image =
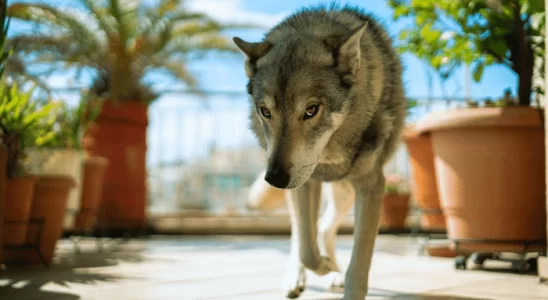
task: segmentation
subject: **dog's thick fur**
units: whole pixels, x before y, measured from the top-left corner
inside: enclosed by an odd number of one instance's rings
[[[267,164],[262,183],[254,186],[256,196],[259,188],[269,189],[278,188],[286,190],[292,225],[290,260],[284,282],[284,289],[288,297],[298,297],[304,289],[306,268],[320,275],[336,271],[335,286],[345,286],[344,299],[364,299],[367,293],[369,272],[378,226],[381,200],[384,192],[383,166],[391,158],[399,143],[405,116],[405,101],[400,60],[386,31],[373,17],[354,7],[332,5],[306,8],[295,13],[270,30],[261,42],[247,42],[235,36],[234,41],[246,56],[245,65],[251,102],[251,127],[262,147],[266,150]],[[334,241],[339,224],[356,199],[354,242],[350,264],[345,273],[336,262]],[[322,185],[328,201],[325,213],[319,218]]]

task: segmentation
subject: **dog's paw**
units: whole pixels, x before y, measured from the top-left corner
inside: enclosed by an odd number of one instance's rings
[[[333,291],[339,291],[344,290],[345,279],[345,275],[344,273],[336,272],[338,273],[334,274],[330,288]]]
[[[293,299],[298,298],[305,289],[306,280],[306,276],[305,269],[302,267],[298,268],[300,269],[290,270],[285,274],[283,282],[283,290],[287,298]]]
[[[333,272],[337,272],[339,271],[338,267],[334,261],[330,258],[327,256],[322,256],[318,265],[318,267],[313,270],[312,271],[316,274],[321,276]]]

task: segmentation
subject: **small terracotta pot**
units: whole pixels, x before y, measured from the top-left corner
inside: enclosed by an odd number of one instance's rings
[[[4,228],[3,245],[23,245],[25,242],[28,229],[28,224],[31,214],[31,210],[35,189],[35,185],[37,178],[32,176],[25,176],[27,177],[16,178],[7,180],[5,194],[4,217]]]
[[[435,164],[442,207],[447,218],[448,234],[450,239],[471,239],[516,241],[505,245],[492,243],[478,244],[468,244],[466,248],[475,251],[514,251],[505,249],[523,248],[523,241],[541,241],[546,239],[545,164],[544,128],[537,110],[529,107],[509,107],[505,108],[477,108],[433,113],[421,121],[420,131],[431,132],[435,157]]]
[[[63,223],[65,212],[68,202],[69,193],[76,185],[76,181],[71,176],[63,175],[39,175],[36,184],[36,190],[31,212],[32,219],[44,218],[44,226],[42,230],[41,236],[39,236],[40,242],[40,250],[45,260],[49,263],[52,261],[57,241],[61,237],[63,229]],[[37,239],[38,230],[31,230],[27,237],[29,243],[34,243]],[[35,260],[31,261],[38,263],[41,261]]]
[[[405,228],[405,222],[408,214],[410,194],[406,194],[386,193],[383,198],[381,209],[380,220],[380,228],[385,229],[396,230]]]
[[[7,178],[6,174],[7,160],[7,148],[0,140],[0,265],[3,260],[3,246],[2,248],[3,240],[2,242],[4,223],[4,211],[6,191],[6,186]]]
[[[404,131],[403,135],[409,157],[412,182],[411,188],[418,205],[422,211],[420,221],[422,229],[431,230],[442,231],[446,229],[446,225],[445,218],[442,211],[437,187],[435,166],[434,165],[434,157],[431,136],[427,134],[420,135],[413,126],[409,126]]]
[[[100,204],[103,188],[104,173],[108,165],[108,161],[105,157],[92,156],[86,158],[84,164],[84,172],[82,190],[80,208],[80,210],[76,218],[75,230],[81,231],[90,229],[95,225],[97,214],[97,210]]]

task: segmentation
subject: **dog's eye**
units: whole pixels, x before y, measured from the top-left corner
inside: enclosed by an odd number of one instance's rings
[[[307,107],[305,113],[303,117],[304,120],[314,117],[317,113],[319,109],[319,105],[315,104],[314,104]]]
[[[268,108],[264,107],[261,107],[260,110],[261,114],[266,118],[270,119],[271,117],[271,113]]]

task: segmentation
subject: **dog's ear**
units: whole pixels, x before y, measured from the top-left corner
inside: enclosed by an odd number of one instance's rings
[[[233,40],[237,47],[245,54],[246,58],[245,64],[244,65],[246,74],[249,78],[254,74],[257,60],[268,52],[272,46],[270,42],[266,41],[262,42],[247,42],[238,37],[233,37]]]
[[[366,22],[365,24],[356,29],[349,35],[344,37],[338,36],[328,37],[325,41],[326,44],[333,49],[336,49],[337,60],[338,64],[337,67],[342,73],[346,73],[344,80],[347,81],[353,81],[355,76],[356,76],[360,66],[361,57],[360,42],[362,36],[366,29],[368,24]]]

